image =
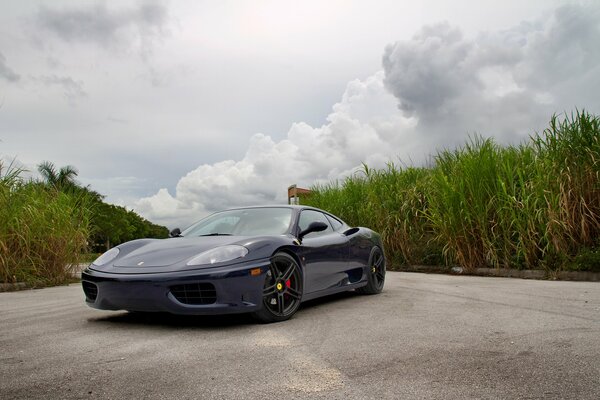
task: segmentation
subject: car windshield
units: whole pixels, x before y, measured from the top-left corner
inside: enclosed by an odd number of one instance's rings
[[[191,226],[182,232],[181,236],[187,237],[202,236],[237,235],[242,236],[271,235],[281,235],[287,232],[291,223],[292,209],[280,207],[274,207],[272,208],[256,208],[229,210],[213,214]]]

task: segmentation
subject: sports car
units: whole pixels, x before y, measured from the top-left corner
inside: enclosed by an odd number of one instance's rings
[[[163,312],[199,315],[207,314],[252,313],[261,322],[275,322],[289,319],[298,309],[302,302],[343,291],[353,290],[365,294],[377,294],[383,290],[385,275],[385,259],[380,235],[367,228],[349,226],[337,217],[320,209],[304,206],[271,206],[232,209],[215,213],[199,221],[183,231],[175,228],[168,239],[140,239],[124,243],[105,252],[82,272],[82,283],[87,305],[104,310],[126,310],[134,312]]]

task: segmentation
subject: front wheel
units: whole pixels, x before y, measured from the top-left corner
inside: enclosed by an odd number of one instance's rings
[[[260,321],[266,323],[283,321],[289,319],[296,312],[300,305],[302,296],[302,277],[300,267],[293,257],[286,253],[280,252],[272,256],[269,268],[266,274],[265,283],[263,289],[263,293],[262,308],[252,315]]]
[[[385,266],[385,258],[382,251],[379,247],[374,247],[371,252],[368,265],[368,282],[366,286],[357,289],[357,292],[364,294],[379,294],[383,289],[385,278],[386,267]]]

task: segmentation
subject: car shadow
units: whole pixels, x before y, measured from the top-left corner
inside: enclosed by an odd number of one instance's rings
[[[88,322],[96,324],[109,325],[134,326],[151,326],[159,328],[220,328],[235,327],[253,325],[261,325],[250,313],[241,314],[213,315],[176,315],[167,313],[147,312],[131,312],[123,311],[101,316],[88,318]],[[362,296],[353,291],[348,291],[303,302],[298,312],[301,314],[303,310],[319,308],[342,301],[349,301],[349,299],[361,297]]]
[[[345,301],[352,298],[358,298],[363,296],[354,291],[347,291],[327,296],[303,302],[299,310],[300,313],[304,309],[310,309],[318,307],[336,303],[341,301]]]
[[[133,325],[163,327],[190,328],[218,328],[251,325],[257,323],[250,314],[212,315],[207,316],[189,315],[177,315],[166,313],[159,313],[127,312],[125,311],[105,316],[93,318],[89,318],[88,322],[92,323],[116,325]]]

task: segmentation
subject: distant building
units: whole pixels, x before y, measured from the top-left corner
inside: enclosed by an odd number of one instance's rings
[[[311,192],[309,189],[300,188],[295,184],[294,184],[288,187],[288,204],[296,205],[300,204],[300,196],[305,197],[309,196]]]

